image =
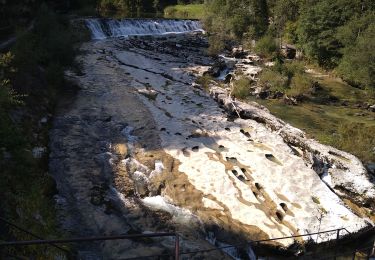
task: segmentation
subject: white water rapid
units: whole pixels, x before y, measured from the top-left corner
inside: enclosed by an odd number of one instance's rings
[[[181,20],[151,19],[124,19],[120,20],[110,19],[101,19],[93,18],[86,20],[86,25],[90,30],[92,35],[92,39],[103,39],[112,37],[116,37],[136,35],[160,35],[174,33],[184,33],[198,31],[203,31],[202,27],[199,21],[191,20]]]

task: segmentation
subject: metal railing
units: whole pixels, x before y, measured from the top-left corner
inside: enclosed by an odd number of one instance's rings
[[[48,245],[53,247],[63,252],[68,256],[71,257],[75,255],[73,252],[58,245],[59,244],[77,243],[84,242],[104,241],[113,240],[134,239],[143,238],[166,237],[175,237],[175,242],[174,255],[176,260],[179,260],[180,250],[180,241],[178,233],[161,233],[139,234],[125,235],[103,236],[81,237],[76,238],[62,239],[45,239],[19,226],[0,217],[0,221],[24,233],[29,235],[38,240],[12,241],[8,241],[0,242],[0,249],[5,247],[16,246],[44,245]],[[147,256],[132,258],[128,259],[135,259],[151,257],[158,257],[156,254],[151,256]],[[170,255],[159,255],[162,256],[172,256]]]
[[[342,228],[310,233],[305,234],[259,240],[227,246],[217,247],[210,249],[197,250],[193,251],[180,252],[180,241],[178,233],[161,233],[139,234],[125,235],[103,236],[82,237],[65,239],[48,239],[46,240],[0,217],[0,221],[1,221],[38,239],[39,240],[17,241],[10,241],[0,242],[0,249],[5,247],[14,246],[18,246],[39,245],[46,244],[61,250],[70,255],[73,253],[57,244],[59,244],[87,242],[115,240],[132,239],[146,238],[165,237],[175,237],[174,251],[174,255],[169,254],[159,255],[154,255],[131,258],[127,259],[136,259],[152,257],[174,257],[174,259],[179,260],[180,256],[185,255],[204,253],[232,248],[239,248],[249,246],[254,246],[259,247],[263,243],[295,238],[305,237],[336,232],[336,236],[333,240],[337,242],[340,238],[340,233],[344,230],[347,234],[351,234],[346,228]],[[360,252],[360,250],[356,250],[353,254]]]
[[[11,227],[28,235],[37,239],[47,241],[42,238],[42,237],[35,234],[23,228],[18,225],[8,221],[5,219],[1,217],[0,216],[0,221]],[[46,243],[49,245],[61,251],[62,251],[67,254],[72,254],[72,252],[67,249],[64,248],[57,245],[53,243]]]

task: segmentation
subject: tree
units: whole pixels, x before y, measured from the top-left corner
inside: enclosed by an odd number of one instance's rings
[[[343,58],[340,63],[338,67],[338,71],[341,76],[346,80],[352,84],[374,89],[375,87],[375,24],[372,23],[370,26],[357,37],[354,44],[349,46],[344,49],[343,54]]]
[[[337,29],[342,26],[352,18],[356,14],[363,12],[363,6],[361,1],[343,0],[321,0],[311,5],[304,5],[299,19],[297,31],[299,42],[308,57],[318,62],[318,64],[327,68],[332,68],[336,66],[342,56],[341,50],[344,46],[339,40],[336,35]]]

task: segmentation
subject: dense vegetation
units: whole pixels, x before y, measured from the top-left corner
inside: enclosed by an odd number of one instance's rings
[[[300,128],[306,130],[308,134],[322,142],[355,154],[364,162],[375,162],[374,139],[375,126],[372,113],[361,108],[375,103],[375,54],[374,50],[375,36],[375,2],[371,0],[237,0],[230,1],[220,0],[207,0],[204,22],[209,35],[210,54],[216,54],[226,49],[230,50],[234,42],[242,44],[247,48],[252,49],[267,61],[273,61],[275,65],[264,69],[260,75],[260,80],[256,82],[243,78],[234,82],[232,92],[234,96],[245,99],[249,98],[249,88],[256,87],[271,93],[270,100],[256,100],[269,108],[275,115]],[[304,54],[301,61],[285,61],[281,54],[281,46],[288,44],[293,45]],[[306,67],[314,68],[311,73],[306,73]],[[289,106],[285,105],[299,102],[299,106]],[[340,76],[346,83],[335,77]],[[284,99],[271,99],[275,97],[281,97]]]
[[[282,43],[294,44],[301,49],[308,60],[317,64],[326,69],[334,69],[344,79],[354,85],[361,87],[374,88],[375,84],[375,54],[374,50],[375,34],[375,2],[371,0],[321,0],[317,1],[305,0],[300,1],[294,0],[236,0],[232,1],[218,0],[206,0],[207,12],[205,24],[211,35],[211,50],[214,54],[225,47],[224,43],[233,40],[239,40],[246,44],[251,45],[252,40],[257,40],[257,51],[271,58],[277,57],[277,47]]]
[[[182,4],[198,3],[202,3],[204,1],[194,0],[139,0],[135,1],[131,0],[98,0],[98,8],[103,12],[121,12],[127,14],[137,14],[148,13],[163,12],[164,8],[171,5]]]
[[[56,224],[56,220],[53,196],[56,191],[54,181],[48,173],[48,140],[49,118],[53,112],[57,97],[67,89],[69,84],[64,80],[64,69],[74,66],[75,44],[79,42],[82,36],[75,33],[68,20],[62,13],[66,12],[67,5],[56,2],[40,1],[23,1],[2,1],[0,5],[1,9],[0,24],[13,27],[2,38],[18,36],[17,41],[12,45],[0,51],[0,176],[0,216],[44,238],[60,236]],[[0,258],[12,256],[16,258],[27,256],[33,256],[39,259],[53,259],[57,253],[53,247],[36,247],[9,248],[0,254]],[[0,240],[29,240],[35,238],[8,226],[1,222]],[[39,146],[42,153],[36,156]],[[29,27],[33,29],[24,31]]]

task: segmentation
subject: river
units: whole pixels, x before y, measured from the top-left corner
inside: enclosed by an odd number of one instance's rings
[[[312,162],[297,154],[283,136],[283,129],[276,130],[255,119],[232,118],[224,107],[217,103],[208,92],[195,83],[196,79],[214,63],[213,59],[206,55],[207,41],[199,21],[151,19],[91,19],[85,21],[92,34],[92,40],[83,44],[77,61],[81,64],[82,73],[66,72],[66,77],[80,88],[75,98],[67,100],[59,108],[51,133],[50,171],[56,179],[59,192],[57,199],[61,225],[74,236],[177,231],[181,236],[181,246],[184,252],[213,248],[220,245],[241,243],[245,241],[297,235],[320,230],[330,230],[344,227],[353,233],[372,225],[352,212],[336,193],[326,184],[312,168]],[[107,259],[153,255],[172,254],[173,240],[165,238],[147,240],[111,241],[94,244],[82,244],[78,249],[82,257],[89,256]],[[241,258],[251,258],[254,254],[249,246],[239,250],[213,251],[195,256],[210,259]],[[303,243],[307,239],[286,239],[275,242],[274,246],[288,247],[298,242]],[[317,237],[319,243],[336,238],[336,233],[332,232]],[[281,125],[264,109],[256,106],[250,108]],[[364,176],[357,175],[363,187],[370,185]],[[349,161],[357,163],[355,157],[345,154]]]

